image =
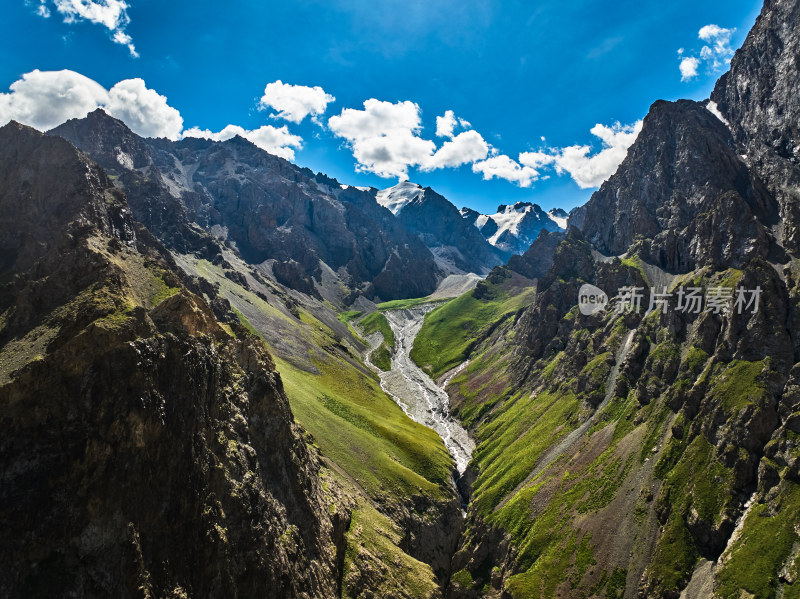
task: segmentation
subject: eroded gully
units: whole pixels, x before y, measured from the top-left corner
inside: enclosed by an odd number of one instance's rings
[[[411,419],[432,429],[441,437],[447,449],[453,458],[459,478],[464,472],[475,448],[474,441],[456,419],[451,416],[449,409],[449,399],[447,393],[419,367],[411,360],[410,353],[415,339],[422,326],[425,314],[434,308],[439,304],[430,304],[407,309],[387,311],[384,314],[395,336],[395,346],[391,359],[391,369],[386,372],[376,369],[381,379],[381,386],[398,404]],[[378,332],[370,341],[370,352],[379,345],[382,339]]]

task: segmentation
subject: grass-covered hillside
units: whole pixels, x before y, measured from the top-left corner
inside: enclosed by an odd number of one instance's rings
[[[502,321],[530,302],[532,295],[531,281],[505,269],[498,269],[487,280],[480,282],[475,289],[448,302],[426,314],[424,324],[417,336],[411,354],[412,359],[432,377],[436,378],[465,361],[477,340],[485,336]]]
[[[419,362],[438,375],[467,358],[471,363],[450,383],[451,404],[479,441],[471,467],[474,478],[466,535],[454,562],[454,593],[489,595],[504,592],[515,598],[594,597],[677,597],[688,584],[698,597],[800,597],[800,584],[794,584],[800,544],[797,528],[800,491],[795,470],[799,454],[792,411],[795,400],[777,394],[781,378],[775,362],[788,359],[782,346],[781,315],[786,313],[774,271],[756,261],[742,270],[714,272],[706,268],[673,280],[671,290],[694,285],[707,289],[731,282],[754,286],[757,281],[774,293],[753,319],[704,313],[690,319],[659,309],[649,314],[586,317],[578,313],[575,299],[584,274],[546,279],[539,290],[502,294],[503,281],[496,277],[482,299],[470,293],[429,314],[414,350]],[[644,284],[641,265],[616,261],[584,273],[599,284]],[[565,251],[577,253],[566,263],[579,264],[586,246],[576,243]],[[521,307],[503,318],[504,307],[516,303]],[[470,345],[466,331],[482,331]]]

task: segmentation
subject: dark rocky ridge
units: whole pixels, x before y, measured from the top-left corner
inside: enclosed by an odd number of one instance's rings
[[[143,139],[130,132],[124,124],[98,110],[83,119],[69,121],[49,133],[64,137],[85,151],[115,177],[128,196],[135,217],[175,251],[216,255],[214,236],[235,247],[244,259],[253,265],[269,259],[296,265],[279,269],[279,273],[292,273],[281,281],[307,288],[313,276],[319,283],[320,260],[329,266],[349,288],[370,298],[391,299],[424,296],[434,290],[441,274],[427,248],[386,210],[377,204],[369,193],[350,187],[343,190],[335,180],[299,167],[266,152],[239,137],[223,142],[189,138],[178,142]],[[303,276],[296,276],[297,265],[302,271]]]
[[[800,250],[800,121],[800,78],[798,74],[798,49],[800,45],[800,32],[796,26],[800,19],[800,6],[791,0],[766,0],[763,10],[741,49],[732,59],[730,71],[721,77],[714,89],[711,98],[729,123],[737,148],[750,168],[763,180],[780,205],[781,219],[778,236],[785,248],[795,254]]]
[[[138,235],[124,196],[95,164],[65,141],[12,123],[0,129],[0,154],[4,175],[0,192],[3,270],[0,276],[3,318],[0,333],[0,423],[4,432],[0,445],[0,519],[4,528],[0,589],[2,596],[47,597],[228,597],[232,596],[329,597],[336,595],[348,513],[332,485],[324,492],[317,457],[309,451],[295,423],[267,348],[241,330],[237,339],[224,330],[201,299],[187,291],[160,256],[163,251],[143,228]]]
[[[537,237],[528,249],[521,255],[513,255],[507,264],[508,268],[531,279],[538,279],[546,275],[553,263],[553,257],[560,241],[564,238],[564,234],[551,232],[546,229],[542,229]]]
[[[639,251],[642,258],[670,272],[682,274],[700,266],[736,266],[756,256],[766,257],[774,243],[769,227],[777,220],[777,205],[757,175],[752,174],[738,153],[729,129],[702,104],[686,100],[671,103],[662,101],[654,103],[644,121],[642,130],[617,172],[593,194],[587,205],[582,229],[590,242],[605,255],[619,255],[629,250],[637,239],[644,240]]]

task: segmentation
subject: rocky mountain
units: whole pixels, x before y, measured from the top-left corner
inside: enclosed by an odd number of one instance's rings
[[[275,276],[285,285],[308,292],[347,288],[340,301],[350,301],[358,294],[382,300],[421,296],[432,292],[443,275],[425,245],[373,199],[370,194],[299,167],[265,152],[239,136],[221,143],[192,137],[176,142],[141,138],[99,109],[83,119],[69,121],[50,132],[74,143],[105,168],[129,199],[133,215],[166,244],[180,253],[199,252],[209,258],[218,254],[219,243],[228,244],[251,265],[267,262]]]
[[[676,102],[656,102],[646,117],[638,141],[631,149],[615,175],[603,184],[587,203],[583,231],[587,239],[604,255],[620,255],[629,250],[636,240],[641,240],[641,257],[672,273],[688,272],[698,267],[738,266],[757,256],[764,257],[777,250],[770,228],[778,219],[778,204],[758,175],[749,168],[727,126],[702,103],[683,100]]]
[[[492,245],[511,254],[523,254],[531,245],[542,230],[557,231],[565,229],[567,215],[562,209],[554,209],[546,213],[538,205],[527,202],[518,202],[512,205],[499,205],[495,214],[489,215],[483,215],[474,210],[464,207],[460,211],[463,218],[475,226]]]
[[[125,197],[103,170],[61,137],[49,137],[13,122],[0,129],[0,282],[0,421],[2,425],[0,507],[3,535],[0,592],[4,597],[228,597],[232,596],[331,597],[338,591],[349,512],[337,495],[337,485],[323,482],[320,462],[295,425],[275,364],[263,343],[240,326],[219,323],[205,301],[187,289],[164,248],[133,219]]]
[[[433,253],[437,259],[437,264],[449,274],[475,273],[485,275],[495,266],[502,264],[508,259],[509,253],[503,249],[492,245],[469,223],[463,220],[457,208],[448,200],[428,187],[427,189],[406,180],[393,187],[373,192],[378,203],[392,211],[408,230],[414,232]]]
[[[564,233],[552,232],[543,228],[537,237],[526,251],[521,255],[513,255],[507,264],[508,269],[531,279],[538,279],[544,277],[551,268],[556,250],[559,244],[564,238]]]
[[[798,449],[800,342],[800,274],[795,231],[800,65],[800,1],[767,0],[756,23],[707,102],[655,102],[620,169],[591,198],[584,210],[570,215],[570,229],[561,240],[543,232],[526,254],[493,272],[460,306],[462,310],[451,329],[434,310],[415,341],[417,355],[436,342],[427,367],[448,382],[452,409],[477,437],[466,531],[454,560],[450,596],[684,598],[787,597],[799,595],[800,456]],[[611,304],[598,310],[581,310],[578,292],[588,284],[607,294]],[[469,345],[457,345],[459,325],[492,314]],[[519,288],[519,274],[537,279],[536,287]],[[450,369],[467,359],[469,365],[458,373]],[[686,299],[694,294],[701,301],[693,307]]]

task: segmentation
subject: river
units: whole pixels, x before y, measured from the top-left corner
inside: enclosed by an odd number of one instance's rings
[[[415,338],[422,326],[425,314],[435,308],[439,304],[428,304],[417,307],[383,312],[395,336],[395,346],[391,361],[391,370],[385,372],[377,369],[381,379],[381,386],[401,407],[407,415],[415,421],[432,429],[441,437],[447,449],[454,459],[459,476],[464,472],[471,458],[475,445],[466,430],[451,415],[449,409],[449,399],[447,393],[419,367],[411,359],[410,354]],[[380,345],[382,338],[379,332],[370,338],[371,350]]]

